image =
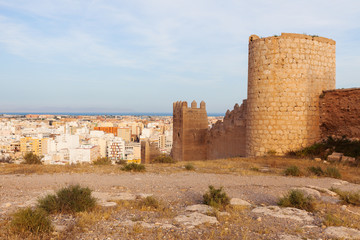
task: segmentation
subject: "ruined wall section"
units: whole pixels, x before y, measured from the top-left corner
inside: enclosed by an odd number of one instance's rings
[[[329,136],[335,136],[339,137],[346,136],[350,138],[360,138],[360,88],[353,88],[351,89],[340,89],[328,91],[324,91],[320,98],[320,121],[321,137],[325,138]]]
[[[151,163],[152,160],[160,155],[161,155],[161,153],[156,143],[155,142],[151,142],[148,140],[144,140],[146,141],[141,141],[141,162],[142,164],[146,164]]]
[[[197,104],[194,100],[191,104],[191,107],[188,106],[187,102],[177,102],[173,104],[173,142],[172,157],[177,161],[207,160],[206,136],[208,129],[208,122],[206,108],[204,101],[200,103],[200,108],[197,108]]]
[[[246,101],[245,99],[240,107],[237,103],[231,112],[228,110],[223,120],[216,122],[214,126],[208,131],[207,140],[207,151],[208,159],[230,158],[231,157],[245,156],[246,152]]]
[[[255,35],[250,36],[249,42],[248,93],[247,103],[246,156],[257,156],[264,155],[269,151],[275,151],[280,155],[290,150],[302,148],[311,144],[320,138],[319,117],[319,97],[323,90],[335,89],[335,40],[319,37],[313,37],[306,35],[284,33],[280,36],[261,38]]]

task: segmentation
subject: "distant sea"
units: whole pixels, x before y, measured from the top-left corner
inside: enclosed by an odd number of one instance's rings
[[[62,112],[17,112],[15,113],[7,112],[5,113],[0,113],[2,115],[26,115],[30,114],[47,115],[56,115],[77,116],[172,116],[172,113],[155,113],[151,112],[147,113],[143,112],[136,113],[132,112],[124,113],[100,113],[96,112],[84,113]],[[208,116],[216,117],[219,116],[223,116],[226,114],[222,113],[208,113]]]

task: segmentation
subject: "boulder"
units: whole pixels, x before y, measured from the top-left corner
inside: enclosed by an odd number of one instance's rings
[[[258,207],[253,209],[252,212],[255,213],[260,213],[266,215],[267,215],[278,218],[282,218],[296,221],[301,222],[313,222],[315,218],[311,217],[307,211],[298,209],[296,208],[289,208],[291,207],[285,208],[281,208],[277,206],[268,206],[266,207]]]
[[[215,218],[217,217],[208,216],[201,213],[195,212],[187,214],[183,215],[180,215],[174,218],[174,220],[186,226],[194,227],[195,226],[206,223],[215,224],[219,223],[217,222],[219,221]]]
[[[248,202],[244,200],[237,198],[232,198],[230,201],[230,205],[241,206],[250,206],[252,205]]]
[[[360,231],[355,229],[344,227],[327,227],[324,232],[329,238],[344,239],[360,239]]]
[[[297,190],[303,193],[306,197],[308,196],[319,199],[321,196],[320,192],[314,189],[309,188],[305,187],[301,187],[303,188],[294,188],[294,190]]]
[[[203,204],[195,204],[197,205],[193,205],[186,207],[186,209],[184,210],[194,212],[199,212],[205,214],[209,212],[212,212],[213,210],[213,208],[207,205]]]

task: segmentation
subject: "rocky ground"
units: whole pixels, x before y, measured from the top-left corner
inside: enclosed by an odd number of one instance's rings
[[[184,171],[173,173],[144,173],[98,174],[94,173],[70,174],[57,173],[53,174],[34,174],[26,175],[18,174],[0,175],[0,221],[6,222],[14,211],[20,207],[34,206],[38,198],[71,184],[78,184],[91,188],[100,206],[93,213],[85,213],[74,215],[53,215],[52,219],[55,226],[55,232],[44,238],[63,239],[290,239],[360,239],[359,223],[360,219],[360,208],[351,206],[343,206],[338,199],[337,195],[328,190],[333,187],[348,191],[360,191],[360,185],[349,183],[338,179],[326,178],[291,177],[277,176],[244,176],[229,174],[215,174]],[[292,188],[297,188],[317,199],[317,211],[313,213],[291,208],[280,208],[276,206],[277,200]],[[223,187],[225,191],[232,199],[232,205],[222,210],[216,210],[202,204],[202,196],[208,189],[209,184],[218,187]],[[158,209],[136,207],[136,203],[145,197],[150,195],[159,200],[163,207]],[[324,224],[324,218],[331,213],[348,217],[341,224]],[[0,238],[16,238],[16,236],[5,235],[6,230],[2,229]],[[3,223],[0,227],[4,228],[8,226]]]

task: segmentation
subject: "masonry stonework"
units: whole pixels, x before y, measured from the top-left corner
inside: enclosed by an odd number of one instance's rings
[[[194,100],[189,108],[187,102],[177,102],[173,104],[173,141],[172,156],[176,161],[180,161],[203,160],[207,159],[206,138],[208,127],[208,123],[206,109],[204,101],[200,103],[200,108],[197,108],[197,104]]]
[[[263,156],[270,152],[282,155],[291,150],[298,150],[331,135],[355,138],[360,138],[360,89],[345,89],[335,90],[335,41],[327,38],[297,34],[284,33],[279,36],[263,38],[253,35],[249,37],[248,78],[248,97],[241,106],[235,105],[234,110],[227,112],[223,121],[218,121],[212,128],[207,129],[205,118],[206,114],[205,105],[200,114],[196,108],[190,112],[187,103],[180,102],[174,103],[174,131],[173,154],[177,160],[194,160],[215,159],[242,156]]]
[[[252,35],[249,40],[247,118],[246,141],[246,156],[258,156],[263,155],[270,151],[281,155],[290,150],[295,150],[312,144],[320,138],[319,119],[319,96],[323,90],[335,89],[335,41],[320,37],[313,37],[306,35],[284,33],[280,36],[262,38]]]
[[[320,96],[320,121],[321,137],[325,138],[328,136],[333,136],[340,137],[345,136],[349,138],[356,138],[360,139],[360,88],[354,88],[350,89],[339,89],[335,90],[325,91]]]

